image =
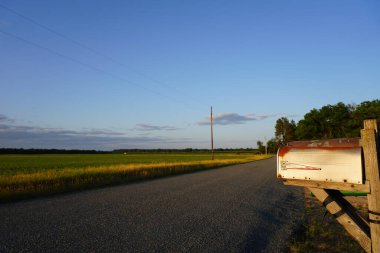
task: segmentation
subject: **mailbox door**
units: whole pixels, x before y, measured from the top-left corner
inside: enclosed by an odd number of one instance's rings
[[[287,179],[296,179],[331,182],[337,182],[357,184],[363,184],[363,171],[361,149],[359,145],[353,146],[315,146],[307,144],[309,145],[291,145],[279,149],[277,157],[277,177]]]

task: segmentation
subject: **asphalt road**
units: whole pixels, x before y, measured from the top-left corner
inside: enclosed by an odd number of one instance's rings
[[[302,211],[303,205],[302,189],[286,186],[275,178],[275,158],[234,166],[126,185],[117,186],[14,203],[0,204],[0,252],[282,252]]]

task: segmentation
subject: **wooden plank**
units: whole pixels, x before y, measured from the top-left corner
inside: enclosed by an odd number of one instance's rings
[[[338,183],[336,182],[330,182],[316,181],[306,180],[288,179],[284,179],[283,181],[285,185],[290,185],[308,187],[327,189],[345,190],[349,191],[358,192],[370,193],[370,188],[368,183],[364,184]]]
[[[377,122],[375,119],[372,119],[368,120],[364,120],[363,125],[364,125],[364,129],[374,129],[377,133],[378,129]]]
[[[366,252],[371,253],[371,239],[369,235],[369,230],[368,226],[359,215],[355,212],[355,208],[340,195],[339,196],[339,191],[333,190],[328,190],[317,188],[309,188],[319,201],[321,201],[326,207],[326,208],[346,230],[361,246]]]
[[[367,195],[368,200],[369,214],[369,218],[371,234],[372,246],[372,252],[376,253],[380,253],[380,185],[379,168],[377,146],[377,125],[376,120],[365,120],[364,125],[365,129],[361,130],[362,144],[363,148],[366,179],[370,185],[370,194]]]

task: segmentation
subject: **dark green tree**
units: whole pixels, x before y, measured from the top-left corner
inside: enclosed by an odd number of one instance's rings
[[[320,115],[317,109],[312,109],[310,112],[304,115],[304,119],[300,120],[297,125],[296,131],[296,135],[297,139],[314,139],[318,138],[321,126],[320,121],[321,123]]]
[[[320,109],[312,109],[309,113],[305,114],[304,118],[298,122],[296,129],[296,136],[298,140],[309,139],[329,139],[336,138],[359,137],[363,122],[366,119],[376,119],[379,123],[380,117],[380,100],[375,100],[371,101],[367,101],[363,102],[359,105],[355,105],[351,104],[347,105],[341,102],[334,105],[328,105],[324,106]]]
[[[293,121],[295,120],[289,121],[286,117],[282,117],[276,121],[275,130],[275,136],[276,142],[278,146],[283,146],[290,141],[296,139],[295,130],[296,132],[296,123]]]
[[[265,146],[264,146],[262,141],[258,140],[260,141],[257,141],[257,146],[260,153],[263,154],[265,153]]]
[[[352,137],[351,125],[352,125],[351,115],[353,110],[352,106],[347,106],[343,103],[339,103],[335,105],[331,105],[323,106],[320,110],[313,109],[308,113],[304,116],[304,119],[300,120],[297,126],[296,133],[297,139],[328,139],[335,138]]]
[[[379,124],[380,120],[380,100],[375,100],[371,101],[365,101],[361,103],[361,104],[357,106],[352,106],[355,108],[352,112],[352,118],[350,123],[351,131],[351,135],[354,136],[360,136],[360,131],[363,127],[363,121],[366,119],[376,119]]]
[[[278,147],[276,143],[276,139],[274,138],[270,139],[267,143],[267,152],[273,154],[277,153],[277,151]]]

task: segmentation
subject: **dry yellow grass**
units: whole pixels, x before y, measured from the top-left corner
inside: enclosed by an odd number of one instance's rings
[[[250,155],[252,156],[232,159],[221,159],[197,161],[177,162],[165,162],[149,164],[125,164],[76,168],[66,168],[58,170],[49,170],[32,173],[19,173],[12,175],[6,175],[0,176],[0,200],[7,200],[67,191],[94,187],[158,177],[199,170],[224,166],[234,164],[245,163],[270,157],[270,155]]]

